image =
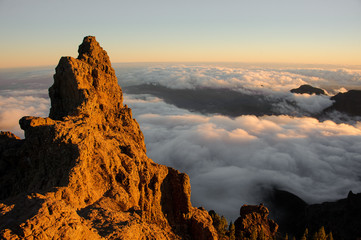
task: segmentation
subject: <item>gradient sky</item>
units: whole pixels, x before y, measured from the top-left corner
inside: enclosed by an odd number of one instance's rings
[[[196,0],[184,0],[180,1],[166,0],[109,0],[105,1],[81,0],[64,0],[60,1],[46,0],[0,0],[0,30],[1,34],[0,55],[0,68],[47,65],[56,65],[60,57],[66,55],[77,57],[77,47],[85,35],[94,35],[109,54],[112,62],[192,62],[196,61],[205,62],[252,62],[361,65],[361,0]]]

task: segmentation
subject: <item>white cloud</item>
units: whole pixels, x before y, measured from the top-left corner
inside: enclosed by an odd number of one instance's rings
[[[306,83],[309,78],[294,73],[274,71],[273,70],[255,69],[251,70],[239,68],[232,68],[208,66],[196,66],[174,65],[175,66],[152,67],[144,69],[140,69],[131,73],[121,74],[119,76],[120,82],[127,85],[129,84],[156,83],[170,88],[179,89],[192,89],[196,87],[226,88],[235,90],[244,91],[270,92],[271,91],[288,91],[291,89]]]
[[[325,109],[333,104],[333,102],[328,96],[322,95],[297,94],[288,93],[281,93],[277,95],[269,96],[268,95],[268,99],[272,104],[277,113],[278,112],[282,114],[296,116],[310,116],[321,113]]]
[[[356,192],[361,192],[360,178],[361,174],[361,129],[360,125],[337,124],[331,121],[320,122],[316,119],[307,117],[269,116],[260,117],[252,116],[243,116],[235,118],[213,115],[205,116],[178,109],[161,101],[137,102],[134,95],[128,95],[125,100],[133,109],[134,116],[140,124],[141,128],[144,133],[149,156],[156,162],[174,167],[190,175],[192,190],[192,201],[197,206],[202,205],[208,209],[213,209],[231,219],[235,219],[242,204],[257,204],[262,201],[264,190],[276,186],[282,189],[290,191],[311,203],[337,199],[345,197],[350,189]]]
[[[185,88],[191,89],[195,87],[202,87],[225,88],[242,91],[249,90],[268,93],[271,91],[282,92],[287,92],[293,88],[296,88],[303,84],[310,84],[316,87],[328,86],[329,87],[346,87],[350,86],[357,87],[361,87],[361,70],[339,69],[273,69],[267,68],[221,67],[209,65],[181,65],[161,65],[157,67],[135,68],[130,71],[119,71],[120,84],[133,85],[145,83],[157,83],[167,87],[176,89]]]
[[[23,137],[24,134],[19,125],[19,119],[25,116],[33,116],[46,117],[49,111],[50,103],[49,99],[40,97],[32,96],[33,95],[42,94],[42,91],[36,92],[32,90],[30,91],[15,91],[11,93],[10,91],[5,93],[1,90],[0,101],[0,129],[3,131],[10,131],[14,133],[19,137]]]
[[[317,79],[323,84],[321,85],[330,86],[338,86],[360,88],[361,86],[361,71],[357,69],[352,70],[350,69],[291,69],[293,70],[288,70],[289,72],[301,75],[312,78]]]
[[[275,112],[297,116],[311,116],[319,113],[324,109],[332,105],[332,102],[328,96],[324,96],[301,94],[291,94],[290,90],[304,84],[310,84],[317,87],[328,84],[335,88],[334,92],[340,90],[344,91],[343,84],[349,85],[354,83],[356,79],[361,79],[359,71],[353,70],[320,70],[310,69],[288,70],[256,68],[249,69],[220,67],[203,65],[171,65],[167,66],[151,67],[138,69],[134,69],[130,72],[122,73],[118,76],[121,84],[128,85],[135,85],[147,83],[159,84],[172,89],[194,89],[198,87],[224,88],[240,92],[251,95],[257,94],[265,97],[273,106]],[[345,75],[347,78],[341,80]]]

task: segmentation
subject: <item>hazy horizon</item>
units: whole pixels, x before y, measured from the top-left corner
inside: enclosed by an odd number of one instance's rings
[[[255,68],[259,67],[276,68],[290,68],[294,67],[301,68],[314,68],[337,69],[343,69],[341,68],[360,70],[361,72],[361,64],[333,64],[321,63],[317,64],[307,63],[298,63],[276,62],[262,62],[230,61],[182,61],[166,61],[162,62],[112,62],[112,66],[115,68],[119,67],[132,66],[146,66],[179,64],[190,65],[212,65],[234,67],[248,67]],[[0,71],[15,70],[38,69],[36,68],[50,69],[50,68],[54,70],[58,63],[58,62],[54,64],[42,65],[14,66],[16,67],[0,67]]]

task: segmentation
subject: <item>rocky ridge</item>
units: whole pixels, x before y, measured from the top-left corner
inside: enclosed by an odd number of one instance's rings
[[[100,46],[94,37],[88,36],[80,46],[78,58],[62,57],[56,69],[53,86],[49,89],[51,104],[49,118],[23,117],[20,121],[20,126],[26,132],[24,141],[9,132],[0,134],[0,190],[0,238],[7,239],[217,239],[217,234],[212,225],[212,221],[206,210],[193,207],[190,201],[190,185],[188,176],[172,168],[157,164],[147,157],[143,136],[138,124],[132,117],[131,109],[123,105],[121,90],[107,54]]]
[[[296,236],[301,236],[306,228],[312,233],[315,232],[323,226],[327,232],[332,232],[334,239],[341,239],[348,240],[361,239],[361,193],[355,194],[351,191],[350,191],[347,197],[333,202],[325,202],[318,204],[305,205],[297,209],[291,214],[285,217],[285,221],[289,222],[289,226],[292,226],[288,230]]]
[[[325,108],[325,112],[329,112],[335,110],[340,112],[345,113],[351,116],[361,116],[361,90],[350,90],[347,92],[343,93],[339,93],[332,97],[330,99],[334,101],[333,105],[326,109]]]
[[[310,85],[304,84],[306,85],[302,85],[298,88],[292,89],[290,91],[291,93],[306,94],[313,95],[311,94],[320,95],[325,95],[326,93],[323,89],[314,87]]]

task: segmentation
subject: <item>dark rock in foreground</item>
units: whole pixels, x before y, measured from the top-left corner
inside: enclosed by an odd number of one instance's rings
[[[310,85],[301,85],[299,88],[293,89],[289,91],[293,93],[304,94],[310,94],[310,95],[314,94],[319,95],[324,95],[326,94],[324,90],[319,88],[314,87]]]

